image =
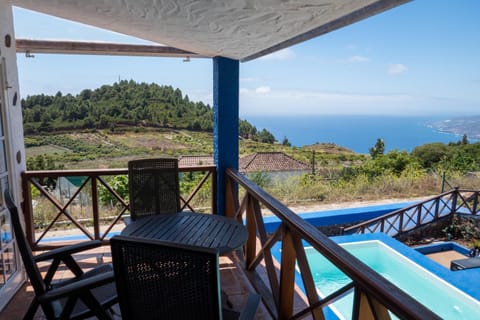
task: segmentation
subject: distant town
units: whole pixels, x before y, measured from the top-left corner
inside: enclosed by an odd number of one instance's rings
[[[480,115],[476,116],[462,117],[455,118],[439,121],[431,122],[429,125],[436,130],[441,132],[450,133],[458,135],[467,135],[467,138],[480,139]]]

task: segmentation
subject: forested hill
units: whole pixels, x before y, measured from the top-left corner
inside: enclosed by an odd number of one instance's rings
[[[104,85],[94,90],[86,89],[75,96],[70,94],[64,95],[59,91],[55,96],[43,95],[45,94],[28,96],[22,102],[24,129],[26,135],[36,133],[85,129],[103,129],[107,128],[113,131],[119,126],[132,126],[157,127],[177,129],[185,129],[197,131],[213,131],[213,113],[210,105],[199,102],[190,101],[188,95],[183,95],[180,89],[176,89],[171,86],[161,86],[153,83],[149,84],[123,80],[112,85]],[[243,119],[240,123],[240,135],[265,142],[273,143],[275,139],[273,135],[264,129],[260,132],[252,125]]]

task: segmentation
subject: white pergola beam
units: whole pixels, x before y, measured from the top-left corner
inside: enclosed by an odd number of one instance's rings
[[[46,54],[67,54],[90,55],[104,55],[127,56],[146,56],[165,57],[188,58],[207,58],[206,56],[202,56],[195,53],[168,46],[154,45],[125,44],[98,42],[74,41],[51,40],[16,39],[16,52],[20,53],[33,54],[37,53]]]

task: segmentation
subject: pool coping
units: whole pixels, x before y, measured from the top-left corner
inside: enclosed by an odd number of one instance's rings
[[[433,242],[429,244],[417,246],[414,249],[425,255],[432,254],[430,253],[435,253],[452,250],[462,254],[466,256],[468,256],[470,250],[454,242],[450,241],[447,241],[443,242]]]
[[[393,203],[355,207],[313,211],[307,212],[298,212],[297,214],[306,221],[317,227],[332,225],[351,223],[368,220],[409,206],[418,202],[396,202]],[[280,219],[274,215],[263,217],[266,230],[267,233],[275,231],[281,223]]]

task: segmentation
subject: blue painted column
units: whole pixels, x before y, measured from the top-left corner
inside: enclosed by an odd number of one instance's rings
[[[213,137],[214,159],[217,169],[217,206],[218,214],[224,214],[225,202],[225,168],[231,168],[238,169],[239,147],[238,129],[239,121],[239,61],[221,57],[215,57],[213,60],[213,117],[214,133]]]

